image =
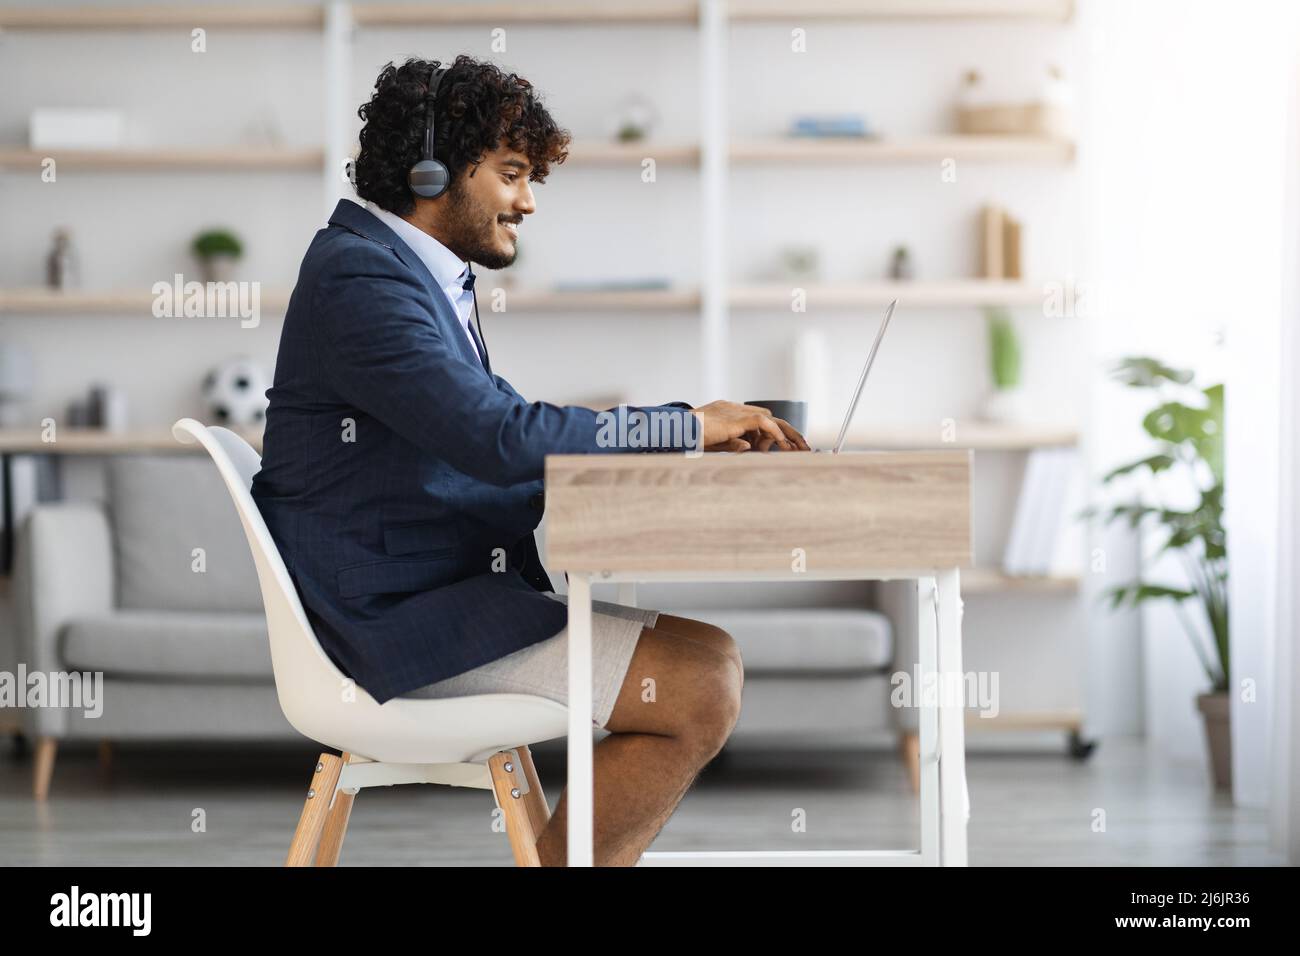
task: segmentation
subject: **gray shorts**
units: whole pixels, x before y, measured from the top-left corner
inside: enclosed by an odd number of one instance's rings
[[[498,693],[518,693],[542,696],[566,705],[568,700],[568,638],[567,627],[556,635],[456,676],[410,691],[400,696],[412,698],[442,698]],[[611,716],[643,626],[655,627],[659,615],[657,611],[592,600],[592,697],[594,726],[604,728]],[[567,596],[547,592],[547,596],[567,604]]]

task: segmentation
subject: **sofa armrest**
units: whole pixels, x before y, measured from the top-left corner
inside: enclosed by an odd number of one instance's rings
[[[75,617],[112,612],[114,605],[114,560],[109,520],[99,503],[73,502],[36,506],[20,527],[15,553],[14,592],[17,629],[17,662],[31,672],[53,673],[64,668],[58,650],[58,638],[66,623]],[[37,735],[59,736],[65,724],[63,711],[57,708],[23,708],[24,724]]]

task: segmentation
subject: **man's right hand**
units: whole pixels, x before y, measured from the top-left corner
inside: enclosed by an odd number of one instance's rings
[[[801,434],[786,421],[773,417],[767,408],[719,400],[691,410],[700,420],[702,428],[702,442],[705,451],[743,451],[750,450],[767,451],[774,445],[784,450],[811,450]]]

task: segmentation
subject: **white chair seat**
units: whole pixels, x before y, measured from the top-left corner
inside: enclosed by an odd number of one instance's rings
[[[381,706],[368,701],[374,711],[367,710],[366,719],[331,727],[316,725],[311,737],[326,746],[380,762],[410,764],[481,762],[498,751],[567,735],[567,707],[553,700],[539,696],[518,694],[492,694],[452,698],[430,699],[393,698]]]

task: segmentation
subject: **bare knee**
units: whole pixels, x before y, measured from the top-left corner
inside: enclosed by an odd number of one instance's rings
[[[739,669],[725,652],[715,651],[707,656],[705,664],[696,672],[693,690],[687,706],[683,708],[677,735],[704,759],[710,759],[720,751],[737,723],[741,712],[741,678]]]
[[[743,685],[743,661],[738,644],[730,633],[719,626],[691,618],[683,618],[661,613],[657,627],[706,645],[725,655],[733,662]]]
[[[742,682],[740,669],[725,652],[702,641],[663,629],[646,627],[639,640],[607,727],[611,733],[648,733],[677,739],[691,760],[711,758],[721,748],[739,718]]]

